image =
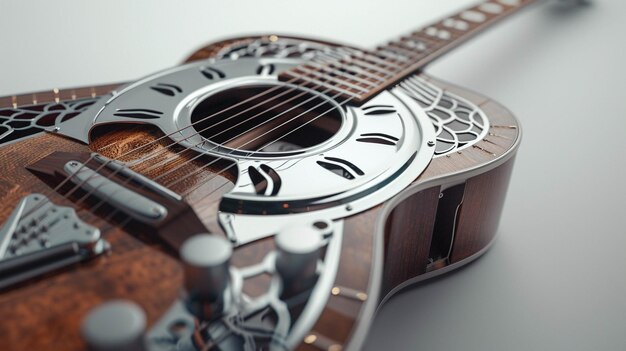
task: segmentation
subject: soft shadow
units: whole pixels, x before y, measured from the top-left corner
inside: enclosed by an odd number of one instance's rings
[[[549,13],[554,16],[564,17],[576,14],[583,10],[594,6],[594,2],[591,0],[560,0],[554,2],[550,7]]]

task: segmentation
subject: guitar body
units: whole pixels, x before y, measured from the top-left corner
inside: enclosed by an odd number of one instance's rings
[[[333,272],[327,282],[321,274],[317,286],[323,286],[309,298],[319,306],[298,313],[286,345],[303,350],[358,349],[362,344],[376,309],[384,300],[405,286],[449,271],[468,263],[485,252],[494,240],[520,136],[518,121],[501,105],[480,95],[441,81],[419,72],[393,88],[404,89],[405,99],[413,97],[416,102],[405,106],[415,114],[429,116],[431,131],[434,153],[425,163],[425,168],[398,191],[371,205],[355,206],[353,212],[335,218],[324,216],[320,220],[341,221],[333,225],[342,232],[341,239],[326,248],[326,258],[334,251],[336,262],[325,262]],[[39,133],[0,145],[0,162],[5,169],[0,176],[0,192],[3,196],[0,221],[6,221],[21,198],[33,193],[44,193],[56,205],[73,207],[82,220],[99,229],[111,248],[110,253],[14,285],[0,292],[0,338],[4,350],[81,350],[86,347],[80,336],[81,321],[92,308],[108,300],[123,299],[134,301],[145,310],[149,327],[157,326],[172,313],[172,305],[179,298],[183,281],[183,269],[172,246],[138,226],[122,226],[118,220],[75,205],[76,201],[49,190],[57,184],[45,179],[47,165],[44,157],[53,152],[90,153],[95,150],[112,159],[123,156],[128,150],[148,142],[154,142],[146,153],[161,149],[169,156],[177,154],[189,160],[183,167],[157,168],[141,173],[153,177],[172,171],[162,178],[164,182],[185,178],[177,186],[177,192],[192,191],[185,199],[209,232],[225,237],[229,235],[217,217],[221,197],[237,186],[237,172],[220,172],[227,163],[219,161],[204,169],[210,156],[193,159],[195,151],[167,150],[169,140],[163,131],[153,125],[104,123],[93,129],[88,144],[53,133]],[[236,61],[247,56],[305,59],[310,51],[337,48],[339,44],[289,37],[261,36],[231,39],[212,44],[192,54],[189,63],[212,59]],[[238,245],[233,251],[231,266],[244,267],[257,264],[276,248],[273,236],[267,235]],[[272,283],[271,274],[262,274],[245,281],[243,291],[250,297],[262,296]],[[183,211],[174,228],[160,228],[164,233],[198,226]],[[70,92],[38,93],[36,105],[52,103]],[[32,95],[0,99],[0,109],[10,110]],[[73,94],[75,99],[103,94],[118,87],[108,86]],[[258,218],[279,222],[285,217],[257,214]],[[394,141],[387,139],[378,142],[383,148]],[[457,121],[467,117],[466,125]]]

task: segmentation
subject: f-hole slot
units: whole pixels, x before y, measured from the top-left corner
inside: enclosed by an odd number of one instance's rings
[[[465,183],[447,189],[440,193],[440,197],[437,209],[429,255],[429,264],[427,270],[431,270],[440,268],[448,264],[448,260],[453,242],[459,208],[462,204],[465,186]]]

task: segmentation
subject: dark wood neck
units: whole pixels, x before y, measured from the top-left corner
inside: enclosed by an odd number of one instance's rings
[[[421,68],[500,20],[535,2],[537,0],[490,0],[471,7],[416,31],[380,46],[373,50],[365,50],[345,49],[345,54],[343,58],[308,63],[284,72],[279,76],[280,80],[299,84],[330,95],[348,99],[357,104],[362,103]]]

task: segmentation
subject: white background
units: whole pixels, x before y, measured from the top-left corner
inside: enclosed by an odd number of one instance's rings
[[[626,350],[626,230],[624,226],[626,123],[624,108],[626,101],[626,1],[607,0],[576,8],[566,8],[557,1],[544,2],[503,23],[428,67],[429,73],[494,98],[512,110],[522,122],[524,134],[499,230],[499,239],[489,253],[465,269],[401,293],[387,303],[376,318],[365,349],[371,350]],[[0,0],[0,95],[32,91],[131,80],[178,63],[197,48],[214,40],[246,34],[275,32],[316,37],[370,47],[474,2],[465,0],[343,1],[326,0],[311,2],[276,0],[254,1],[14,1]]]

